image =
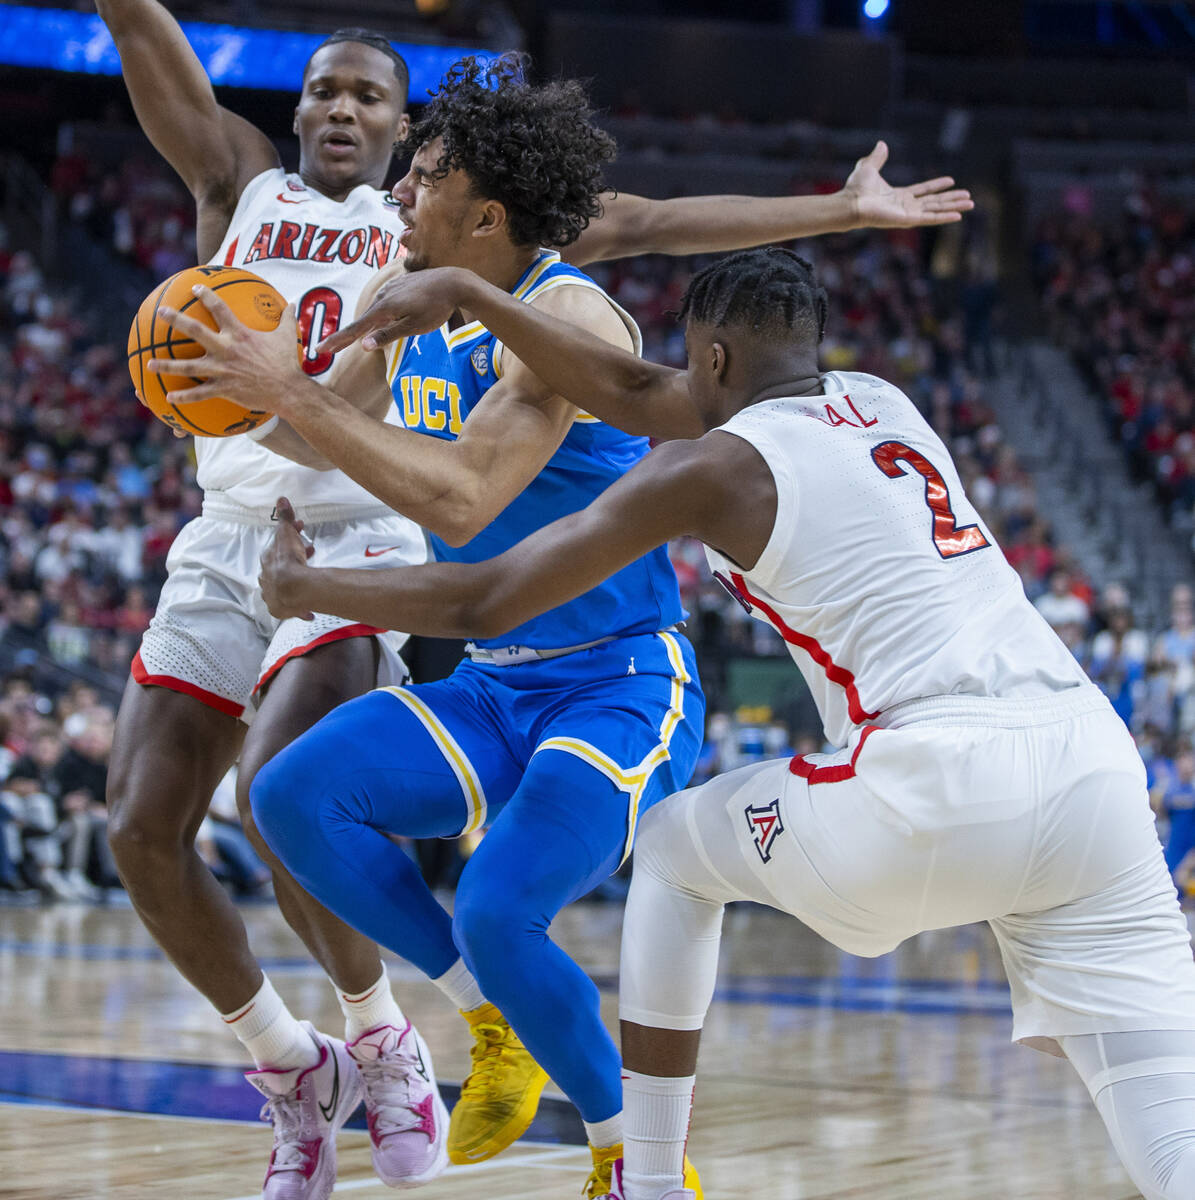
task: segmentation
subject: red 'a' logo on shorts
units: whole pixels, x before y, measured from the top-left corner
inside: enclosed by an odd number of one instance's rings
[[[777,837],[785,830],[779,811],[780,799],[776,799],[766,806],[748,806],[745,811],[749,831],[762,861],[766,863],[770,861],[773,846]]]

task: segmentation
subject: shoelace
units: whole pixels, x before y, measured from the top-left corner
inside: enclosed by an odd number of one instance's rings
[[[266,1102],[259,1114],[259,1119],[273,1123],[275,1132],[272,1171],[300,1170],[306,1165],[306,1156],[302,1147],[301,1128],[301,1114],[299,1108],[299,1094],[297,1090],[286,1095],[273,1097]]]
[[[376,1130],[379,1135],[384,1135],[409,1131],[419,1127],[424,1117],[412,1107],[410,1092],[410,1068],[403,1059],[392,1058],[387,1061],[381,1059],[359,1065],[374,1109]]]
[[[476,1040],[470,1051],[472,1063],[472,1068],[462,1088],[462,1095],[480,1092],[485,1093],[497,1086],[503,1063],[501,1052],[508,1037],[513,1039],[513,1031],[509,1026],[489,1023],[482,1023],[472,1027]]]
[[[584,1200],[600,1200],[611,1193],[614,1159],[608,1159],[594,1164],[592,1172],[587,1180],[584,1195]]]

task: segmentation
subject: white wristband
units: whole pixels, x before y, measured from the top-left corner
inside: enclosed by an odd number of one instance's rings
[[[270,435],[279,425],[280,418],[275,414],[267,421],[246,433],[245,436],[254,441],[259,442]]]

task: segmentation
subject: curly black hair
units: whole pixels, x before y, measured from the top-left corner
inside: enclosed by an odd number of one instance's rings
[[[593,111],[580,81],[558,81],[535,87],[524,80],[527,56],[510,53],[485,63],[467,56],[449,71],[422,115],[397,150],[408,154],[439,137],[444,143],[432,177],[442,178],[455,168],[465,171],[477,195],[499,201],[506,210],[511,238],[517,245],[565,246],[575,241],[591,220],[603,211],[599,197],[606,189],[602,167],[615,156],[615,141],[593,123]]]
[[[734,325],[745,326],[760,334],[796,335],[820,343],[824,334],[828,308],[827,292],[818,284],[812,264],[793,252],[781,247],[773,246],[738,252],[719,259],[693,277],[683,297],[679,320],[690,318],[696,322],[720,327]]]

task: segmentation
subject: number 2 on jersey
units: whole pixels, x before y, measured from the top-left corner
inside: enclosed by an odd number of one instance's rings
[[[331,366],[334,357],[330,354],[317,354],[314,348],[339,329],[343,305],[340,295],[333,290],[325,287],[318,287],[308,291],[299,302],[297,316],[303,350],[303,370],[310,376],[320,375]]]
[[[951,505],[948,488],[939,471],[918,451],[900,441],[887,441],[873,448],[871,455],[877,467],[888,477],[896,480],[908,473],[901,463],[905,463],[925,479],[925,498],[932,515],[933,542],[942,558],[947,559],[967,554],[985,548],[990,544],[977,524],[959,526]]]

